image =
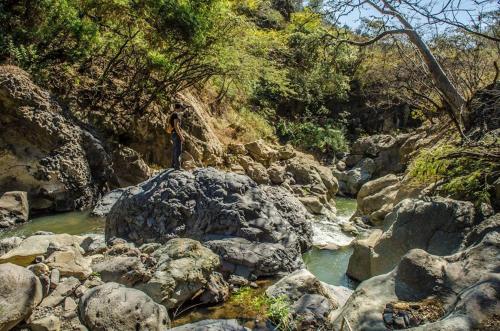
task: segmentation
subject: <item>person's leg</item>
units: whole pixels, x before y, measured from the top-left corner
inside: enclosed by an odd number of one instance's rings
[[[180,170],[181,166],[180,158],[182,150],[181,149],[181,143],[180,139],[177,134],[174,133],[172,139],[173,143],[172,158],[172,167],[177,170]]]

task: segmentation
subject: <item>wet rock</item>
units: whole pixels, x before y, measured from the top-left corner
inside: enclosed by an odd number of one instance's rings
[[[115,283],[107,283],[88,290],[81,299],[79,305],[79,313],[81,319],[87,327],[91,330],[168,330],[169,318],[166,308],[156,303],[148,296],[144,293],[138,290],[125,287]]]
[[[233,319],[234,320],[204,320],[199,322],[183,325],[170,329],[170,331],[249,331],[251,330],[241,325],[240,325],[238,321]]]
[[[37,256],[46,255],[50,245],[61,247],[70,246],[75,244],[79,245],[82,239],[81,237],[64,234],[59,234],[55,235],[42,235],[29,237],[23,240],[20,245],[0,257],[0,263],[5,263],[9,262],[23,266],[27,266],[33,262]]]
[[[7,228],[17,224],[26,222],[28,220],[29,212],[29,207],[27,195],[27,192],[17,191],[13,191],[11,192],[6,192],[0,195],[0,228]]]
[[[29,316],[35,307],[39,304],[42,299],[42,287],[40,282],[36,276],[30,271],[22,267],[9,263],[0,264],[0,330],[9,330]]]
[[[317,197],[313,197],[309,196],[310,197],[303,197],[299,198],[299,201],[304,204],[304,205],[310,213],[318,215],[322,213],[324,206],[319,200]]]
[[[372,267],[372,260],[373,248],[377,243],[383,233],[381,229],[376,229],[371,232],[366,238],[358,239],[354,240],[353,244],[353,254],[351,255],[346,273],[351,277],[358,280],[364,280],[369,278],[374,275],[374,267]]]

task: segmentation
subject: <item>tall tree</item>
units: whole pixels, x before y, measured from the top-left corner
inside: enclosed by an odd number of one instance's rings
[[[376,32],[370,39],[362,40],[356,40],[351,37],[336,36],[340,41],[359,46],[368,46],[388,36],[405,35],[418,51],[422,60],[425,64],[434,84],[441,94],[445,108],[462,136],[467,123],[467,101],[445,71],[426,41],[419,29],[424,26],[435,26],[439,24],[447,24],[485,38],[498,42],[497,29],[490,29],[491,33],[481,31],[474,18],[478,16],[477,20],[481,20],[480,16],[485,17],[485,12],[478,2],[473,2],[479,7],[472,9],[464,9],[460,7],[461,2],[456,3],[452,0],[438,2],[430,0],[415,0],[411,1],[399,0],[358,0],[354,1],[336,0],[328,0],[325,5],[325,14],[335,23],[341,22],[341,18],[358,11],[362,13],[370,9],[378,13],[378,19],[375,20]],[[469,25],[466,18],[462,21],[457,18],[460,17],[470,17]],[[437,3],[441,3],[441,7],[435,8]],[[479,1],[483,4],[489,1]]]

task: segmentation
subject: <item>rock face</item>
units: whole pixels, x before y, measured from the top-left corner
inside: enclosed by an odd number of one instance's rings
[[[79,309],[80,318],[91,331],[106,330],[155,330],[162,331],[168,329],[169,319],[166,308],[156,303],[149,297],[141,291],[125,287],[115,283],[108,283],[92,288],[86,292],[80,300]]]
[[[390,174],[368,182],[362,186],[357,196],[357,210],[353,217],[366,217],[372,224],[381,225],[384,219],[400,201],[410,198],[416,198],[420,196],[424,190],[424,187],[410,183],[409,179],[405,177],[401,178],[394,175]]]
[[[0,120],[0,186],[3,191],[27,191],[31,209],[36,210],[51,210],[62,211],[90,207],[94,202],[111,174],[110,159],[100,142],[90,133],[80,128],[65,117],[61,108],[48,93],[32,83],[27,73],[16,67],[8,66],[0,66],[0,106],[2,113]]]
[[[192,238],[203,242],[210,241],[212,246],[215,240],[244,240],[260,245],[276,245],[288,261],[299,261],[294,265],[282,271],[288,271],[301,263],[301,253],[311,246],[312,230],[307,211],[298,200],[282,189],[275,187],[261,187],[246,176],[223,172],[210,168],[195,170],[193,173],[169,170],[163,172],[138,186],[127,189],[108,214],[106,222],[106,238],[120,237],[141,244],[147,242],[166,243],[169,239],[180,236]],[[238,256],[231,256],[232,252],[227,252],[220,257],[231,264],[242,258]]]
[[[373,265],[376,266],[375,275],[390,271],[398,262],[402,256],[412,249],[417,248],[423,249],[431,254],[442,255],[448,255],[457,251],[466,235],[476,223],[474,207],[472,203],[442,198],[433,198],[429,201],[411,199],[403,200],[386,218],[385,223],[390,226],[384,233],[374,247],[374,258]]]
[[[411,199],[406,199],[399,203],[385,219],[384,226],[386,230],[382,233],[378,230],[374,231],[367,239],[354,242],[354,252],[349,263],[348,274],[359,280],[363,280],[390,271],[409,250],[416,248],[423,249],[432,254],[441,255],[447,255],[456,252],[459,248],[466,235],[478,221],[472,203],[436,197],[427,200]]]
[[[342,315],[347,318],[353,330],[387,330],[383,317],[387,304],[401,301],[411,303],[415,306],[424,306],[429,299],[443,304],[443,312],[449,312],[444,316],[439,316],[432,320],[424,320],[418,330],[496,330],[500,325],[498,318],[499,309],[498,300],[500,293],[500,280],[498,276],[500,235],[499,231],[500,219],[497,215],[477,225],[464,240],[458,253],[446,256],[437,256],[420,249],[411,250],[404,256],[398,266],[390,273],[374,277],[361,284],[338,314],[334,324],[340,327]]]
[[[9,263],[4,264],[0,264],[0,330],[9,330],[30,315],[33,309],[39,304],[42,299],[42,287],[40,282],[36,276],[30,271],[22,267]]]
[[[267,143],[262,140],[258,140],[242,145],[232,144],[228,146],[227,163],[233,171],[238,172],[242,171],[259,184],[274,185],[279,185],[299,197],[309,211],[314,214],[324,214],[333,211],[334,205],[333,199],[338,190],[338,182],[329,169],[321,165],[312,156],[298,152],[288,145],[280,146]]]
[[[26,192],[15,191],[13,192],[6,192],[0,195],[0,228],[7,228],[18,223],[22,223],[28,221],[29,211],[29,206]]]
[[[411,140],[413,136],[406,134],[402,134],[397,136],[385,135],[374,135],[360,138],[353,143],[350,154],[344,159],[339,162],[332,170],[333,175],[339,180],[339,191],[343,194],[350,196],[355,196],[363,185],[373,179],[390,174],[401,173],[405,170],[408,160],[406,150],[412,148],[405,145],[412,146]]]

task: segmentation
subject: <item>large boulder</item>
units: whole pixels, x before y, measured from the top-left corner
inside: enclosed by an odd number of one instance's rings
[[[13,225],[26,222],[28,220],[29,212],[29,206],[27,196],[27,192],[16,191],[12,192],[6,192],[0,195],[0,228],[7,228]]]
[[[22,267],[9,263],[4,264],[0,264],[0,330],[9,330],[29,316],[35,307],[39,304],[42,299],[42,287],[38,278],[30,271]]]
[[[145,330],[154,330],[159,331],[168,330],[169,320],[168,314],[166,308],[156,303],[148,296],[144,293],[138,290],[125,287],[115,283],[106,283],[106,284],[95,287],[85,292],[79,303],[79,311],[80,317],[84,324],[92,331],[98,331]]]
[[[297,301],[303,296],[307,294],[312,295],[319,295],[325,297],[330,302],[333,309],[337,308],[339,306],[333,290],[326,284],[322,282],[306,269],[301,269],[290,274],[281,279],[266,290],[266,295],[269,297],[276,298],[284,296],[293,302]]]
[[[372,258],[373,252],[373,247],[376,245],[383,233],[383,231],[379,229],[375,229],[366,237],[357,239],[352,243],[353,249],[353,253],[349,260],[348,267],[346,273],[351,277],[358,280],[363,280],[367,279],[371,277],[375,274]]]
[[[25,239],[17,246],[0,257],[0,263],[7,263],[9,262],[23,266],[27,266],[33,262],[37,256],[42,256],[46,255],[50,246],[57,248],[59,248],[76,245],[79,246],[83,239],[82,237],[65,234],[57,234],[55,235],[38,235],[29,237]]]
[[[349,262],[348,274],[359,280],[365,280],[375,275],[379,275],[390,271],[410,249],[419,248],[436,255],[447,255],[456,252],[461,246],[467,234],[479,220],[475,213],[475,209],[472,203],[437,197],[433,197],[426,200],[414,199],[406,199],[399,203],[386,217],[384,223],[385,230],[382,234],[379,230],[374,231],[368,238],[356,241],[354,245],[354,252]]]
[[[351,154],[347,159],[347,166],[352,167],[362,159],[366,157],[372,158],[375,164],[373,173],[374,177],[382,176],[391,173],[401,173],[405,168],[405,163],[401,162],[400,148],[409,137],[406,135],[395,136],[387,135],[371,135],[373,136],[362,137],[353,143],[351,150]]]
[[[271,286],[266,291],[266,296],[273,298],[286,298],[290,304],[290,313],[295,325],[298,330],[323,329],[330,329],[330,321],[332,313],[339,305],[333,290],[326,284],[320,281],[306,269],[298,270],[283,278]]]
[[[366,217],[372,224],[381,225],[384,220],[386,215],[392,211],[393,207],[403,200],[409,198],[417,198],[422,192],[423,186],[411,184],[409,178],[400,178],[393,174],[390,174],[365,183],[361,188],[357,196],[357,210],[354,217]]]
[[[390,271],[409,250],[419,248],[436,255],[448,255],[454,253],[458,250],[466,235],[476,223],[475,211],[473,203],[436,197],[429,200],[407,199],[398,204],[391,213],[387,215],[385,222],[388,227],[373,249],[373,265],[375,274],[380,274]]]
[[[435,331],[440,330],[496,330],[500,325],[498,318],[500,307],[498,303],[500,292],[500,279],[497,272],[500,265],[498,261],[500,237],[498,216],[495,220],[488,220],[492,224],[481,237],[476,236],[480,231],[475,231],[475,239],[473,245],[464,247],[456,253],[448,256],[436,256],[419,249],[412,250],[405,255],[397,267],[387,274],[377,276],[365,281],[357,288],[344,307],[337,312],[334,324],[338,330],[344,318],[348,320],[353,330],[384,330],[391,328],[396,316],[392,310],[396,307],[406,307],[402,311],[413,318],[402,323],[408,327],[407,323],[422,323],[417,330]]]
[[[0,186],[3,191],[24,191],[28,193],[31,209],[47,211],[52,210],[62,211],[87,208],[94,204],[112,173],[110,158],[99,141],[90,133],[82,129],[65,116],[62,109],[47,92],[34,84],[27,73],[16,67],[10,66],[0,66],[0,108],[2,112],[0,119],[0,169]]]
[[[203,246],[198,242],[194,240],[183,238],[177,238],[169,241],[166,244],[155,251],[152,256],[157,262],[154,272],[150,280],[145,283],[138,283],[135,287],[146,293],[157,302],[162,304],[168,308],[172,308],[180,305],[191,298],[197,293],[207,289],[210,282],[210,276],[217,270],[220,265],[220,261],[219,256],[215,254],[209,249]]]
[[[264,245],[270,244],[279,245],[279,250],[283,252],[289,261],[301,261],[301,253],[311,246],[312,232],[310,216],[301,203],[288,192],[278,187],[259,186],[246,176],[223,172],[212,168],[206,168],[188,172],[167,170],[139,185],[127,189],[108,214],[106,222],[106,238],[120,237],[138,243],[155,242],[164,243],[172,238],[180,236],[195,239],[203,242],[238,238]],[[234,261],[231,256],[221,255],[223,260]]]

